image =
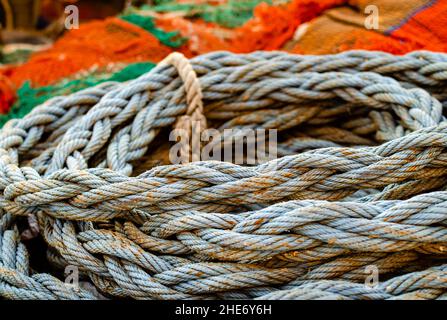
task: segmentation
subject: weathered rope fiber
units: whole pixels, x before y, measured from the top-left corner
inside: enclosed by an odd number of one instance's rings
[[[202,97],[203,97],[199,81],[188,59],[179,53],[176,52],[169,55],[167,58],[160,62],[160,65],[173,65],[178,70],[180,77],[184,83],[186,94],[186,98],[188,106],[185,115],[178,118],[175,128],[179,130],[183,130],[187,132],[189,137],[200,137],[201,132],[206,128],[206,118],[204,114]],[[190,155],[189,144],[183,144],[183,155]],[[190,160],[196,161],[200,160],[200,155],[196,152],[192,152],[192,159]]]
[[[94,299],[88,291],[68,286],[53,276],[30,272],[26,248],[20,242],[17,221],[22,216],[37,216],[41,234],[52,251],[49,255],[56,265],[74,265],[106,297],[129,297],[139,299],[213,299],[217,298],[304,299],[366,299],[445,298],[447,290],[447,190],[447,123],[443,114],[447,76],[447,55],[427,52],[417,52],[400,57],[378,52],[353,51],[331,56],[298,56],[275,52],[259,52],[242,56],[222,52],[196,57],[179,68],[164,62],[142,77],[125,84],[107,83],[63,97],[57,97],[36,108],[23,119],[8,122],[0,132],[0,296],[15,299]],[[280,153],[288,155],[254,166],[244,166],[218,161],[201,161],[180,165],[157,166],[137,176],[132,175],[139,160],[151,150],[155,137],[163,137],[163,128],[172,128],[181,116],[194,114],[198,109],[219,132],[227,128],[237,129],[232,137],[240,138],[244,129],[278,129]],[[375,289],[365,287],[365,266],[375,265],[384,279]],[[198,78],[188,81],[182,71]]]

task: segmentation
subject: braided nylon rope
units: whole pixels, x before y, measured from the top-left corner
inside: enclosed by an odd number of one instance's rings
[[[422,51],[400,56],[377,52],[352,51],[329,56],[302,56],[276,52],[260,52],[244,55],[218,52],[196,57],[188,62],[180,56],[171,57],[143,76],[125,84],[107,83],[66,96],[49,100],[22,119],[9,121],[0,132],[0,296],[12,299],[96,299],[96,295],[89,290],[67,285],[55,276],[35,272],[29,265],[27,250],[20,240],[19,222],[26,217],[36,225],[49,248],[47,258],[53,266],[73,266],[107,298],[166,299],[447,299],[447,122],[442,112],[447,102],[447,55]],[[209,126],[219,130],[232,129],[233,138],[240,139],[246,129],[278,129],[278,158],[250,167],[219,161],[197,161],[185,164],[156,166],[140,174],[134,174],[143,156],[154,151],[153,146],[157,137],[164,137],[163,128],[172,129],[186,116],[205,123],[204,114]],[[365,285],[365,268],[372,265],[379,269],[381,281],[374,289]]]

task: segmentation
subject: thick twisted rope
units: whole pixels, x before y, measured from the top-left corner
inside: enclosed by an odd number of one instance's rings
[[[268,203],[289,198],[315,198],[338,199],[351,194],[357,190],[367,188],[379,188],[414,180],[421,181],[430,178],[445,176],[447,170],[444,166],[447,128],[444,122],[442,125],[408,135],[377,147],[358,149],[343,148],[331,149],[320,149],[282,158],[254,167],[248,168],[222,162],[202,162],[194,164],[161,167],[157,167],[137,177],[127,177],[106,169],[91,169],[80,171],[61,170],[49,175],[47,179],[33,178],[24,179],[14,182],[14,177],[6,177],[0,182],[4,189],[4,200],[2,205],[9,210],[19,211],[29,206],[44,205],[47,213],[60,218],[102,220],[124,215],[132,209],[141,209],[140,214],[146,210],[149,215],[153,205],[162,209],[174,202],[182,202],[194,204],[219,203],[229,204]],[[93,213],[97,209],[99,217]]]
[[[17,229],[13,228],[9,230],[13,222],[13,217],[7,213],[0,216],[0,296],[10,299],[40,299],[44,300],[65,299],[96,299],[93,295],[86,291],[81,289],[69,286],[52,276],[47,274],[36,274],[30,275],[29,258],[27,250],[23,244],[19,242]]]
[[[295,56],[277,52],[242,55],[215,53],[195,58],[189,64],[182,58],[175,56],[140,78],[123,85],[109,83],[64,97],[56,98],[37,108],[23,119],[9,122],[0,133],[0,204],[5,222],[14,216],[36,215],[45,241],[56,253],[50,255],[56,263],[75,265],[105,296],[144,299],[263,298],[319,298],[344,299],[439,298],[445,296],[446,277],[444,266],[415,272],[411,267],[424,257],[432,265],[445,262],[447,241],[445,176],[446,170],[447,126],[442,114],[447,76],[447,58],[442,54],[417,52],[402,57],[359,51],[330,56]],[[215,161],[202,161],[181,165],[158,166],[136,177],[131,176],[135,161],[147,153],[161,129],[175,125],[183,115],[204,122],[203,113],[222,130],[236,127],[233,138],[240,139],[245,129],[276,129],[292,137],[279,144],[281,158],[250,167]],[[0,277],[0,295],[11,298],[93,298],[91,294],[69,288],[53,277],[29,274],[23,246],[17,244],[17,231],[8,226],[3,230],[2,263],[7,267]],[[374,291],[364,292],[364,267],[375,264],[384,275],[407,271],[404,275],[390,278]]]

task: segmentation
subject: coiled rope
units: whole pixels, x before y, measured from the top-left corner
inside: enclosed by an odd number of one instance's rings
[[[446,103],[447,55],[428,52],[415,52],[401,57],[378,52],[353,51],[329,56],[302,56],[276,52],[258,52],[245,55],[217,52],[195,58],[189,62],[178,56],[170,58],[139,78],[124,84],[106,83],[70,95],[49,100],[22,119],[9,121],[0,132],[0,207],[0,296],[15,299],[94,299],[94,295],[86,290],[73,287],[50,275],[33,273],[29,266],[27,252],[20,240],[16,221],[22,216],[37,217],[40,231],[50,249],[48,256],[53,265],[74,266],[107,298],[126,297],[141,299],[429,299],[447,298],[447,193],[445,186],[447,171],[447,124],[442,110]],[[280,158],[253,166],[244,166],[218,161],[199,161],[178,165],[157,166],[139,175],[133,176],[143,156],[152,150],[153,141],[185,115],[204,121],[203,112],[209,124],[221,131],[234,128],[233,138],[240,139],[244,129],[277,129],[281,138],[278,145]],[[383,280],[373,290],[365,285],[365,266],[377,266]]]

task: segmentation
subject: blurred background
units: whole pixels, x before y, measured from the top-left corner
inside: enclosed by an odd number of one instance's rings
[[[6,30],[21,29],[29,30],[36,29],[43,29],[53,22],[57,20],[64,15],[64,9],[67,5],[74,4],[78,6],[80,10],[80,20],[84,21],[97,18],[102,18],[116,14],[123,10],[128,1],[122,0],[2,0],[2,5],[1,18],[2,24]]]

